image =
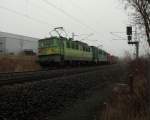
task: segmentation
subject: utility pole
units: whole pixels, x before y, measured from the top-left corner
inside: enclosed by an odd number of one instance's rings
[[[132,34],[133,30],[132,32],[132,26],[127,26],[127,34],[128,40],[128,44],[135,45],[136,49],[136,58],[140,57],[139,56],[139,41],[137,39],[137,29],[136,27],[135,34],[135,41],[132,41],[132,36],[133,32]]]
[[[139,56],[139,42],[138,42],[134,45],[136,45],[136,58],[140,57]]]

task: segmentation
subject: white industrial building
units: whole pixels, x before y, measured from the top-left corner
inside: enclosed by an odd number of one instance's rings
[[[4,32],[0,32],[0,54],[17,54],[23,51],[24,50],[34,50],[32,51],[37,52],[38,46],[38,38],[34,38],[20,35],[9,33]]]

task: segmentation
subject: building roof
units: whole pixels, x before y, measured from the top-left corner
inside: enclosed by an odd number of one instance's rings
[[[12,33],[2,32],[0,30],[0,37],[12,38],[17,39],[26,40],[30,40],[34,41],[35,40],[36,41],[40,38],[35,38],[22,35],[20,35]]]

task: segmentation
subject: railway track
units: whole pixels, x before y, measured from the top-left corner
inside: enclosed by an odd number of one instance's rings
[[[118,66],[118,64],[114,64],[116,65],[109,65],[93,67],[77,68],[67,69],[47,70],[35,71],[25,72],[21,72],[5,73],[0,73],[0,85],[6,85],[19,83],[30,82],[38,81],[43,80],[55,78],[57,78],[61,77],[74,75],[88,72],[93,71],[102,70],[106,68],[112,68],[116,66]]]

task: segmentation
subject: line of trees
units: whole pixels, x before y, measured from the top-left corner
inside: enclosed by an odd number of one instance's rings
[[[132,8],[134,11],[132,15],[135,17],[133,17],[134,19],[135,24],[137,24],[142,28],[144,28],[144,32],[145,32],[147,37],[147,41],[150,47],[150,0],[123,0],[123,1],[125,4],[126,8]]]

